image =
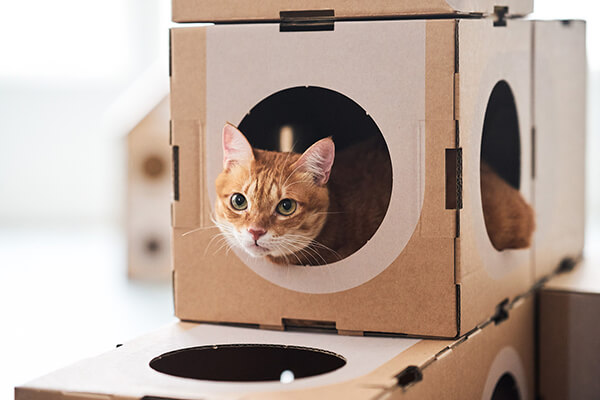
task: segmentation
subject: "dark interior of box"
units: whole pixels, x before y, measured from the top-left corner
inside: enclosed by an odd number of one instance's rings
[[[508,373],[504,373],[496,384],[490,400],[520,400],[521,398],[519,389],[517,383],[512,374]]]
[[[517,110],[512,90],[506,81],[502,80],[497,83],[491,93],[487,106],[484,120],[481,149],[481,160],[488,164],[506,181],[516,189],[520,189],[520,172],[521,168],[520,161],[521,156],[520,135]]]
[[[318,140],[331,136],[338,150],[369,139],[385,141],[376,123],[361,106],[348,97],[336,91],[320,87],[305,86],[286,89],[272,94],[255,105],[242,120],[238,126],[253,147],[266,150],[303,152]],[[292,148],[282,148],[282,142],[286,141],[286,136],[291,137]]]
[[[319,375],[339,369],[345,365],[346,361],[342,356],[323,350],[303,347],[265,344],[229,344],[188,348],[174,351],[158,356],[150,362],[150,367],[159,372],[175,376],[202,380],[240,382],[265,381],[283,381],[290,378],[295,379]]]

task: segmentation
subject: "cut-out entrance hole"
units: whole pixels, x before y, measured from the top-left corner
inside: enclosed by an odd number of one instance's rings
[[[483,128],[481,151],[481,161],[486,163],[491,167],[506,181],[517,190],[520,186],[520,172],[521,168],[520,161],[521,156],[520,135],[517,110],[513,94],[506,81],[500,81],[494,86],[486,110]]]
[[[521,398],[519,390],[517,383],[512,374],[506,373],[502,375],[498,382],[497,382],[490,400],[520,400]]]
[[[274,93],[261,101],[243,118],[238,127],[254,148],[273,151],[302,153],[321,138],[332,137],[335,145],[335,158],[328,185],[331,205],[328,211],[328,223],[346,227],[348,232],[355,232],[359,237],[348,238],[347,243],[357,243],[348,253],[357,251],[373,236],[380,225],[387,211],[392,190],[392,166],[389,152],[384,137],[375,122],[359,104],[339,92],[319,87],[302,86],[287,89]],[[359,226],[348,226],[345,221],[364,220],[370,221]],[[348,203],[357,208],[356,212],[348,210]],[[338,261],[351,254],[346,254],[334,261]]]
[[[324,350],[304,347],[261,344],[229,344],[188,348],[169,352],[157,357],[150,362],[150,367],[159,372],[179,377],[203,380],[239,382],[264,381],[279,381],[283,383],[289,383],[291,379],[295,379],[319,375],[339,369],[346,364],[346,360],[341,356]]]
[[[481,145],[481,181],[482,199],[486,200],[485,190],[489,190],[493,186],[484,179],[491,179],[493,174],[483,172],[490,169],[511,186],[518,190],[520,186],[521,166],[521,148],[518,115],[514,96],[507,82],[502,80],[495,85],[491,93],[487,106],[484,120]],[[493,194],[495,200],[494,204],[502,203],[502,199],[497,199],[498,194],[510,196],[509,190],[496,190]],[[487,209],[488,205],[483,200],[483,216],[494,215],[494,210]],[[486,229],[490,236],[490,227],[486,218]]]

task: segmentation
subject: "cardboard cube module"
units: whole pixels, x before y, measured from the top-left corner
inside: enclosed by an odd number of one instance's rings
[[[600,322],[598,318],[600,314],[600,252],[593,257],[587,258],[571,272],[558,275],[547,284],[539,293],[538,341],[539,351],[539,397],[546,400],[561,399],[589,399],[596,398],[600,392],[600,383],[597,378],[600,374]]]
[[[534,96],[533,118],[535,149],[534,186],[537,227],[535,239],[535,275],[538,279],[554,270],[564,259],[577,260],[581,257],[584,242],[585,202],[586,71],[585,21],[534,21]]]
[[[149,280],[167,280],[171,276],[170,225],[169,205],[172,198],[171,154],[168,143],[169,129],[169,100],[165,97],[129,134],[127,140],[128,153],[127,220],[128,254],[128,274],[130,278]]]
[[[533,399],[534,382],[533,377],[533,300],[529,298],[510,305],[503,320],[489,321],[458,340],[426,340],[399,338],[368,338],[315,333],[282,332],[234,327],[188,323],[179,323],[126,344],[106,354],[85,360],[16,388],[15,400],[86,400],[91,399],[134,400],[289,399],[475,399]]]
[[[456,15],[475,16],[490,15],[498,12],[503,15],[516,16],[522,16],[533,12],[533,0],[505,0],[500,3],[490,0],[409,0],[396,1],[384,0],[375,0],[367,2],[359,0],[305,0],[301,1],[279,0],[264,0],[252,2],[237,0],[172,0],[172,17],[174,22],[223,22],[246,21],[275,21],[289,19],[296,22],[317,17],[326,20],[366,18],[412,17],[422,15]]]
[[[481,155],[492,149],[497,161],[489,160],[531,203],[531,20],[508,20],[507,26],[495,26],[491,19],[336,22],[334,31],[280,32],[278,24],[223,25],[172,29],[171,34],[172,65],[171,86],[172,142],[176,165],[176,195],[172,210],[175,302],[176,314],[181,320],[243,323],[273,327],[314,325],[344,332],[380,332],[437,337],[458,337],[491,315],[499,303],[527,291],[532,284],[531,249],[496,251],[488,238],[482,211],[479,174]],[[284,99],[290,111],[309,107],[333,128],[347,120],[367,121],[386,142],[394,175],[389,207],[381,226],[365,246],[342,261],[317,267],[283,266],[209,246],[217,231],[210,228],[215,194],[214,181],[222,167],[221,132],[225,122],[249,126],[251,120],[270,123],[281,115],[265,105]],[[257,147],[279,140],[280,131],[261,134],[260,129],[248,140]],[[342,99],[353,106],[328,116],[329,99]],[[333,132],[334,139],[350,140],[355,132]],[[321,137],[295,137],[309,145]],[[312,115],[300,122],[311,122]]]

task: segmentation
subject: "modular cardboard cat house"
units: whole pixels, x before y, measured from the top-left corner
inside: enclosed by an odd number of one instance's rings
[[[479,168],[482,159],[493,165],[532,205],[534,188],[554,197],[556,191],[548,183],[533,185],[534,150],[532,107],[534,107],[533,88],[545,96],[562,73],[581,70],[585,56],[576,49],[573,57],[556,60],[564,69],[547,66],[548,85],[536,86],[532,59],[546,57],[534,51],[533,32],[537,24],[526,19],[417,19],[414,20],[332,22],[309,31],[296,30],[280,23],[218,25],[171,29],[171,136],[175,162],[175,200],[172,207],[174,286],[177,317],[186,320],[249,324],[280,329],[297,325],[326,328],[346,334],[395,334],[456,338],[484,320],[503,302],[527,291],[538,275],[555,268],[565,252],[577,256],[581,250],[582,236],[574,237],[568,248],[557,251],[545,268],[536,273],[533,249],[507,250],[499,252],[490,243],[482,212]],[[369,127],[385,139],[393,171],[390,203],[382,224],[369,242],[354,254],[340,261],[318,267],[281,266],[210,246],[217,231],[209,229],[215,197],[214,180],[222,168],[221,127],[228,121],[240,127],[254,147],[277,150],[283,131],[291,126],[304,149],[318,139],[331,135],[351,143],[363,134],[347,126]],[[536,117],[542,126],[549,111],[549,118],[565,123],[585,112],[570,109],[581,104],[584,93],[577,84],[569,93],[581,103],[563,104],[559,111],[546,102],[536,103]],[[583,24],[553,25],[556,35],[571,35],[572,40],[583,43]],[[569,132],[579,138],[571,144],[569,157],[582,158],[584,130]],[[557,152],[561,141],[550,136],[542,146]],[[582,165],[561,158],[559,164],[577,173]],[[540,241],[536,249],[540,253],[553,246],[552,240]],[[583,221],[570,222],[574,230],[582,233]],[[550,133],[538,129],[535,144]],[[583,187],[575,186],[573,196],[583,198]],[[541,232],[558,229],[540,222]],[[549,161],[543,156],[536,162],[541,169]],[[328,126],[322,133],[316,123]],[[567,55],[573,49],[560,47]]]
[[[174,278],[177,315],[184,320],[233,322],[278,326],[297,320],[310,321],[342,331],[390,332],[451,338],[469,329],[489,315],[503,299],[524,292],[531,284],[529,250],[497,253],[486,238],[479,197],[478,165],[485,110],[494,86],[508,82],[515,106],[523,106],[518,112],[523,161],[520,166],[521,192],[531,200],[529,116],[530,93],[531,21],[513,21],[506,27],[494,27],[490,20],[414,20],[409,21],[337,22],[334,31],[281,32],[278,24],[221,26],[172,29],[172,144],[177,151],[178,175],[177,198],[173,205]],[[322,88],[348,97],[365,110],[364,117],[373,119],[387,143],[393,168],[393,185],[388,212],[378,231],[360,251],[337,263],[319,267],[282,266],[206,249],[216,232],[204,228],[211,225],[211,208],[215,198],[213,183],[222,166],[220,129],[226,120],[239,125],[246,116],[256,116],[255,107],[270,96],[288,90],[302,92]],[[489,257],[488,271],[482,260]],[[485,288],[486,296],[476,294]]]
[[[533,295],[509,305],[505,317],[487,321],[468,335],[456,340],[425,340],[401,338],[370,338],[300,332],[283,332],[181,322],[132,341],[98,357],[87,359],[15,388],[15,400],[168,400],[285,399],[438,399],[445,398],[499,400],[508,398],[525,400],[534,398],[533,317]]]

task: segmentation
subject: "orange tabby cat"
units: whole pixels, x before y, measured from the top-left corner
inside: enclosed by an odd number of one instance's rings
[[[523,199],[518,190],[514,188],[503,179],[485,162],[481,162],[480,172],[481,176],[481,189],[483,213],[488,235],[494,247],[498,250],[526,248],[531,245],[531,240],[535,225],[534,211]]]
[[[215,221],[231,246],[239,247],[253,257],[265,257],[278,264],[321,265],[337,261],[355,252],[371,238],[382,221],[388,206],[392,183],[391,166],[383,142],[367,141],[350,147],[336,154],[333,141],[329,138],[318,141],[302,154],[277,152],[254,149],[241,132],[228,123],[223,130],[223,170],[216,181]],[[481,187],[484,216],[489,236],[496,250],[529,247],[535,225],[533,211],[517,191],[498,175],[483,161],[481,167]],[[336,163],[332,174],[334,158]]]
[[[365,244],[375,232],[385,215],[391,190],[391,168],[389,160],[381,143],[364,142],[341,151],[335,158],[334,142],[329,138],[318,141],[302,154],[267,151],[252,148],[241,132],[231,125],[225,125],[223,132],[224,169],[216,181],[217,199],[215,209],[216,222],[231,245],[242,248],[251,256],[267,258],[278,264],[320,265],[337,261],[353,253]],[[334,158],[337,163],[331,175]]]

